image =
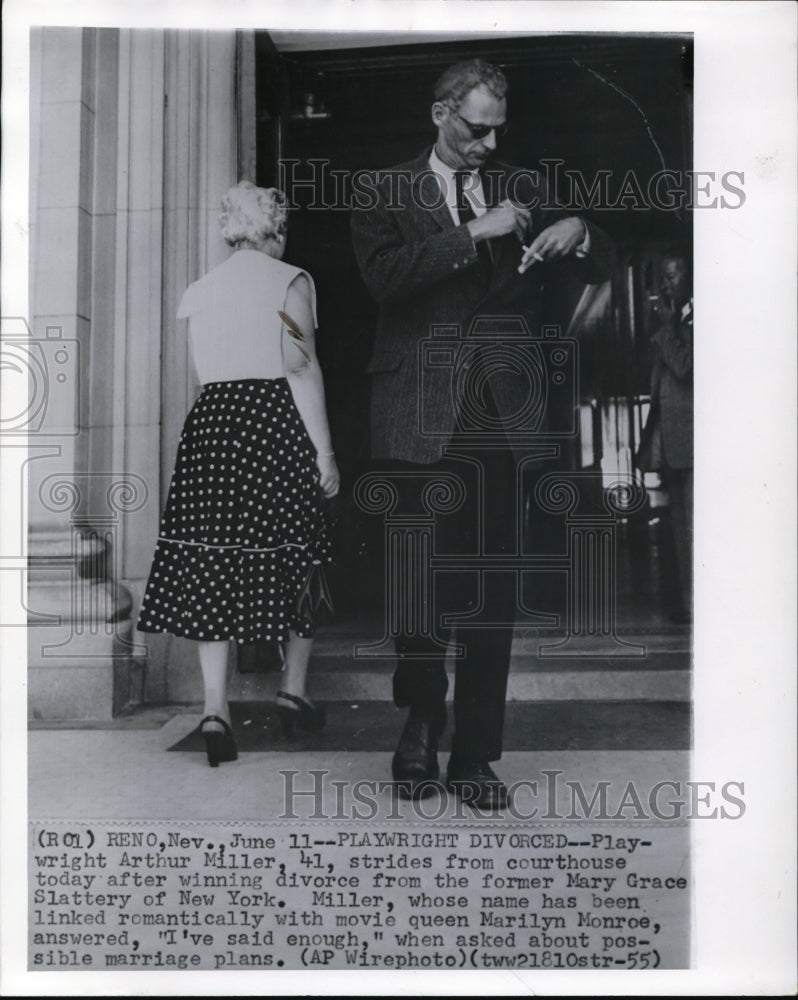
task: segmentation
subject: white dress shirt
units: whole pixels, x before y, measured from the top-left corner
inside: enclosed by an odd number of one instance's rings
[[[458,210],[455,171],[442,161],[433,147],[429,160],[430,167],[437,177],[452,218],[455,225],[461,225]],[[487,210],[482,182],[478,170],[456,172],[470,175],[463,185],[463,192],[471,207],[477,217],[485,214]]]
[[[455,225],[461,225],[458,210],[455,171],[442,161],[433,146],[429,159],[429,166],[436,175],[453,221]],[[483,215],[488,211],[481,177],[477,170],[471,171],[457,171],[457,173],[467,173],[470,179],[463,184],[463,192],[477,218]],[[590,251],[590,239],[589,230],[585,226],[585,238],[575,251],[576,257],[585,257]]]

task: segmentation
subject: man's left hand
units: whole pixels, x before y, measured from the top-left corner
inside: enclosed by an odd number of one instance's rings
[[[553,224],[542,231],[529,246],[525,248],[518,270],[522,274],[535,263],[553,260],[567,256],[573,252],[585,241],[586,229],[584,222],[577,217],[568,217]]]

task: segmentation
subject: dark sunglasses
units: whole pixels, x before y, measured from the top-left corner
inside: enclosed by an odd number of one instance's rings
[[[495,132],[497,138],[503,137],[507,132],[510,125],[506,122],[496,126],[492,126],[472,123],[466,119],[456,111],[451,111],[468,129],[473,139],[478,140],[486,138],[491,132]]]

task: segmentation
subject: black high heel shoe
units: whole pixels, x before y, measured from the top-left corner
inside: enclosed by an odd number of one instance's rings
[[[322,729],[326,722],[326,714],[322,707],[314,705],[302,698],[282,691],[278,691],[275,699],[282,699],[296,705],[298,708],[290,708],[285,705],[275,704],[284,737],[288,737],[292,735],[295,725],[302,729],[309,731],[316,731]]]
[[[217,767],[220,762],[236,761],[238,757],[236,743],[230,726],[223,718],[213,715],[209,715],[203,719],[199,727],[205,740],[208,762],[211,767]],[[223,727],[223,731],[213,730],[206,732],[203,728],[206,723],[217,723]]]

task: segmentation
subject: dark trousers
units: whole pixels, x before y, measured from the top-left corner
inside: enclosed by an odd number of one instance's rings
[[[453,756],[474,760],[498,760],[501,755],[506,693],[516,602],[516,585],[513,573],[481,568],[479,556],[516,552],[519,518],[516,509],[516,463],[509,447],[463,450],[462,458],[455,442],[455,454],[429,466],[396,461],[379,466],[388,472],[413,473],[412,477],[398,476],[399,514],[420,513],[419,482],[447,472],[459,477],[465,486],[465,502],[455,512],[435,515],[434,555],[470,556],[468,568],[435,572],[434,585],[435,634],[445,643],[452,637],[465,647],[463,655],[455,660]],[[397,706],[414,706],[444,718],[447,685],[444,650],[428,637],[404,634],[396,638],[397,664],[393,679],[394,700]],[[441,614],[476,612],[473,626],[445,627],[440,624]]]
[[[663,477],[669,496],[672,527],[677,559],[682,602],[685,611],[690,611],[692,602],[693,513],[694,498],[693,481],[693,468],[676,469],[666,466]]]

